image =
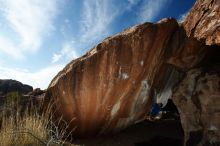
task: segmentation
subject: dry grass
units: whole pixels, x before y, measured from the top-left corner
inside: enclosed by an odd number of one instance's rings
[[[66,133],[66,129],[68,126],[67,122],[60,131],[57,126],[56,127],[53,123],[51,119],[52,119],[51,112],[48,111],[43,113],[44,114],[39,114],[38,110],[35,108],[27,109],[23,112],[22,113],[19,106],[14,107],[14,104],[13,107],[4,106],[4,107],[1,111],[0,118],[1,122],[0,137],[0,146],[45,146],[66,145],[70,145],[71,144],[66,144],[66,137],[70,134]],[[58,123],[65,123],[60,119]]]
[[[46,142],[48,138],[48,134],[46,128],[47,124],[47,120],[46,118],[42,116],[42,117],[35,114],[31,114],[25,115],[22,117],[17,113],[16,115],[10,115],[9,117],[6,115],[5,114],[2,118],[2,127],[0,133],[0,145],[6,146],[13,145],[46,145]]]

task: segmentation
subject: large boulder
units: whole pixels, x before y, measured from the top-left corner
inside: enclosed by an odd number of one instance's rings
[[[183,23],[179,25],[174,19],[165,19],[155,24],[151,23],[145,23],[128,29],[123,32],[108,38],[91,50],[85,55],[69,63],[52,81],[46,93],[45,100],[53,102],[53,111],[55,119],[63,118],[69,125],[68,130],[73,130],[74,136],[93,136],[118,131],[144,119],[144,118],[149,111],[154,101],[161,102],[165,105],[168,99],[172,98],[180,114],[181,121],[185,137],[185,145],[189,146],[198,145],[205,146],[219,144],[219,131],[220,120],[219,114],[220,89],[219,85],[220,73],[220,55],[219,14],[220,0],[198,0],[188,15]]]
[[[103,134],[120,130],[144,119],[151,107],[154,99],[166,104],[168,98],[172,97],[172,89],[183,76],[183,72],[192,68],[202,60],[206,51],[206,46],[193,38],[188,38],[183,28],[179,26],[175,19],[165,19],[155,24],[151,23],[145,23],[128,29],[112,37],[106,39],[82,57],[69,63],[52,81],[46,93],[46,100],[52,99],[56,116],[54,117],[62,117],[64,121],[71,122],[68,129],[74,129],[74,136],[93,136]]]

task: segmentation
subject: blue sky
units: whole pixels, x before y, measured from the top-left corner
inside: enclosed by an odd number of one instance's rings
[[[176,18],[180,22],[196,1],[194,0],[111,0],[0,0],[0,79],[15,79],[27,84],[45,89],[54,76],[70,61],[84,54],[98,43],[107,37],[115,34],[127,28],[147,21],[150,22],[156,22],[163,18],[170,17]]]

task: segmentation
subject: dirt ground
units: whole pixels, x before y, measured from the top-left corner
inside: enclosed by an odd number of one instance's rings
[[[89,139],[75,139],[73,143],[78,145],[89,146],[163,146],[169,145],[172,146],[181,146],[183,141],[183,133],[180,122],[179,120],[169,119],[166,119],[157,121],[154,122],[146,120],[142,122],[132,126],[120,132],[113,135],[106,136]]]

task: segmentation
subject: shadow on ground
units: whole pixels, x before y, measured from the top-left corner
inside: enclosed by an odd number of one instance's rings
[[[113,135],[98,137],[90,139],[75,139],[73,143],[78,145],[89,146],[167,146],[165,145],[174,146],[181,146],[183,142],[183,133],[181,125],[179,119],[166,119],[154,122],[148,121],[146,120],[142,122],[132,126],[127,129]]]

